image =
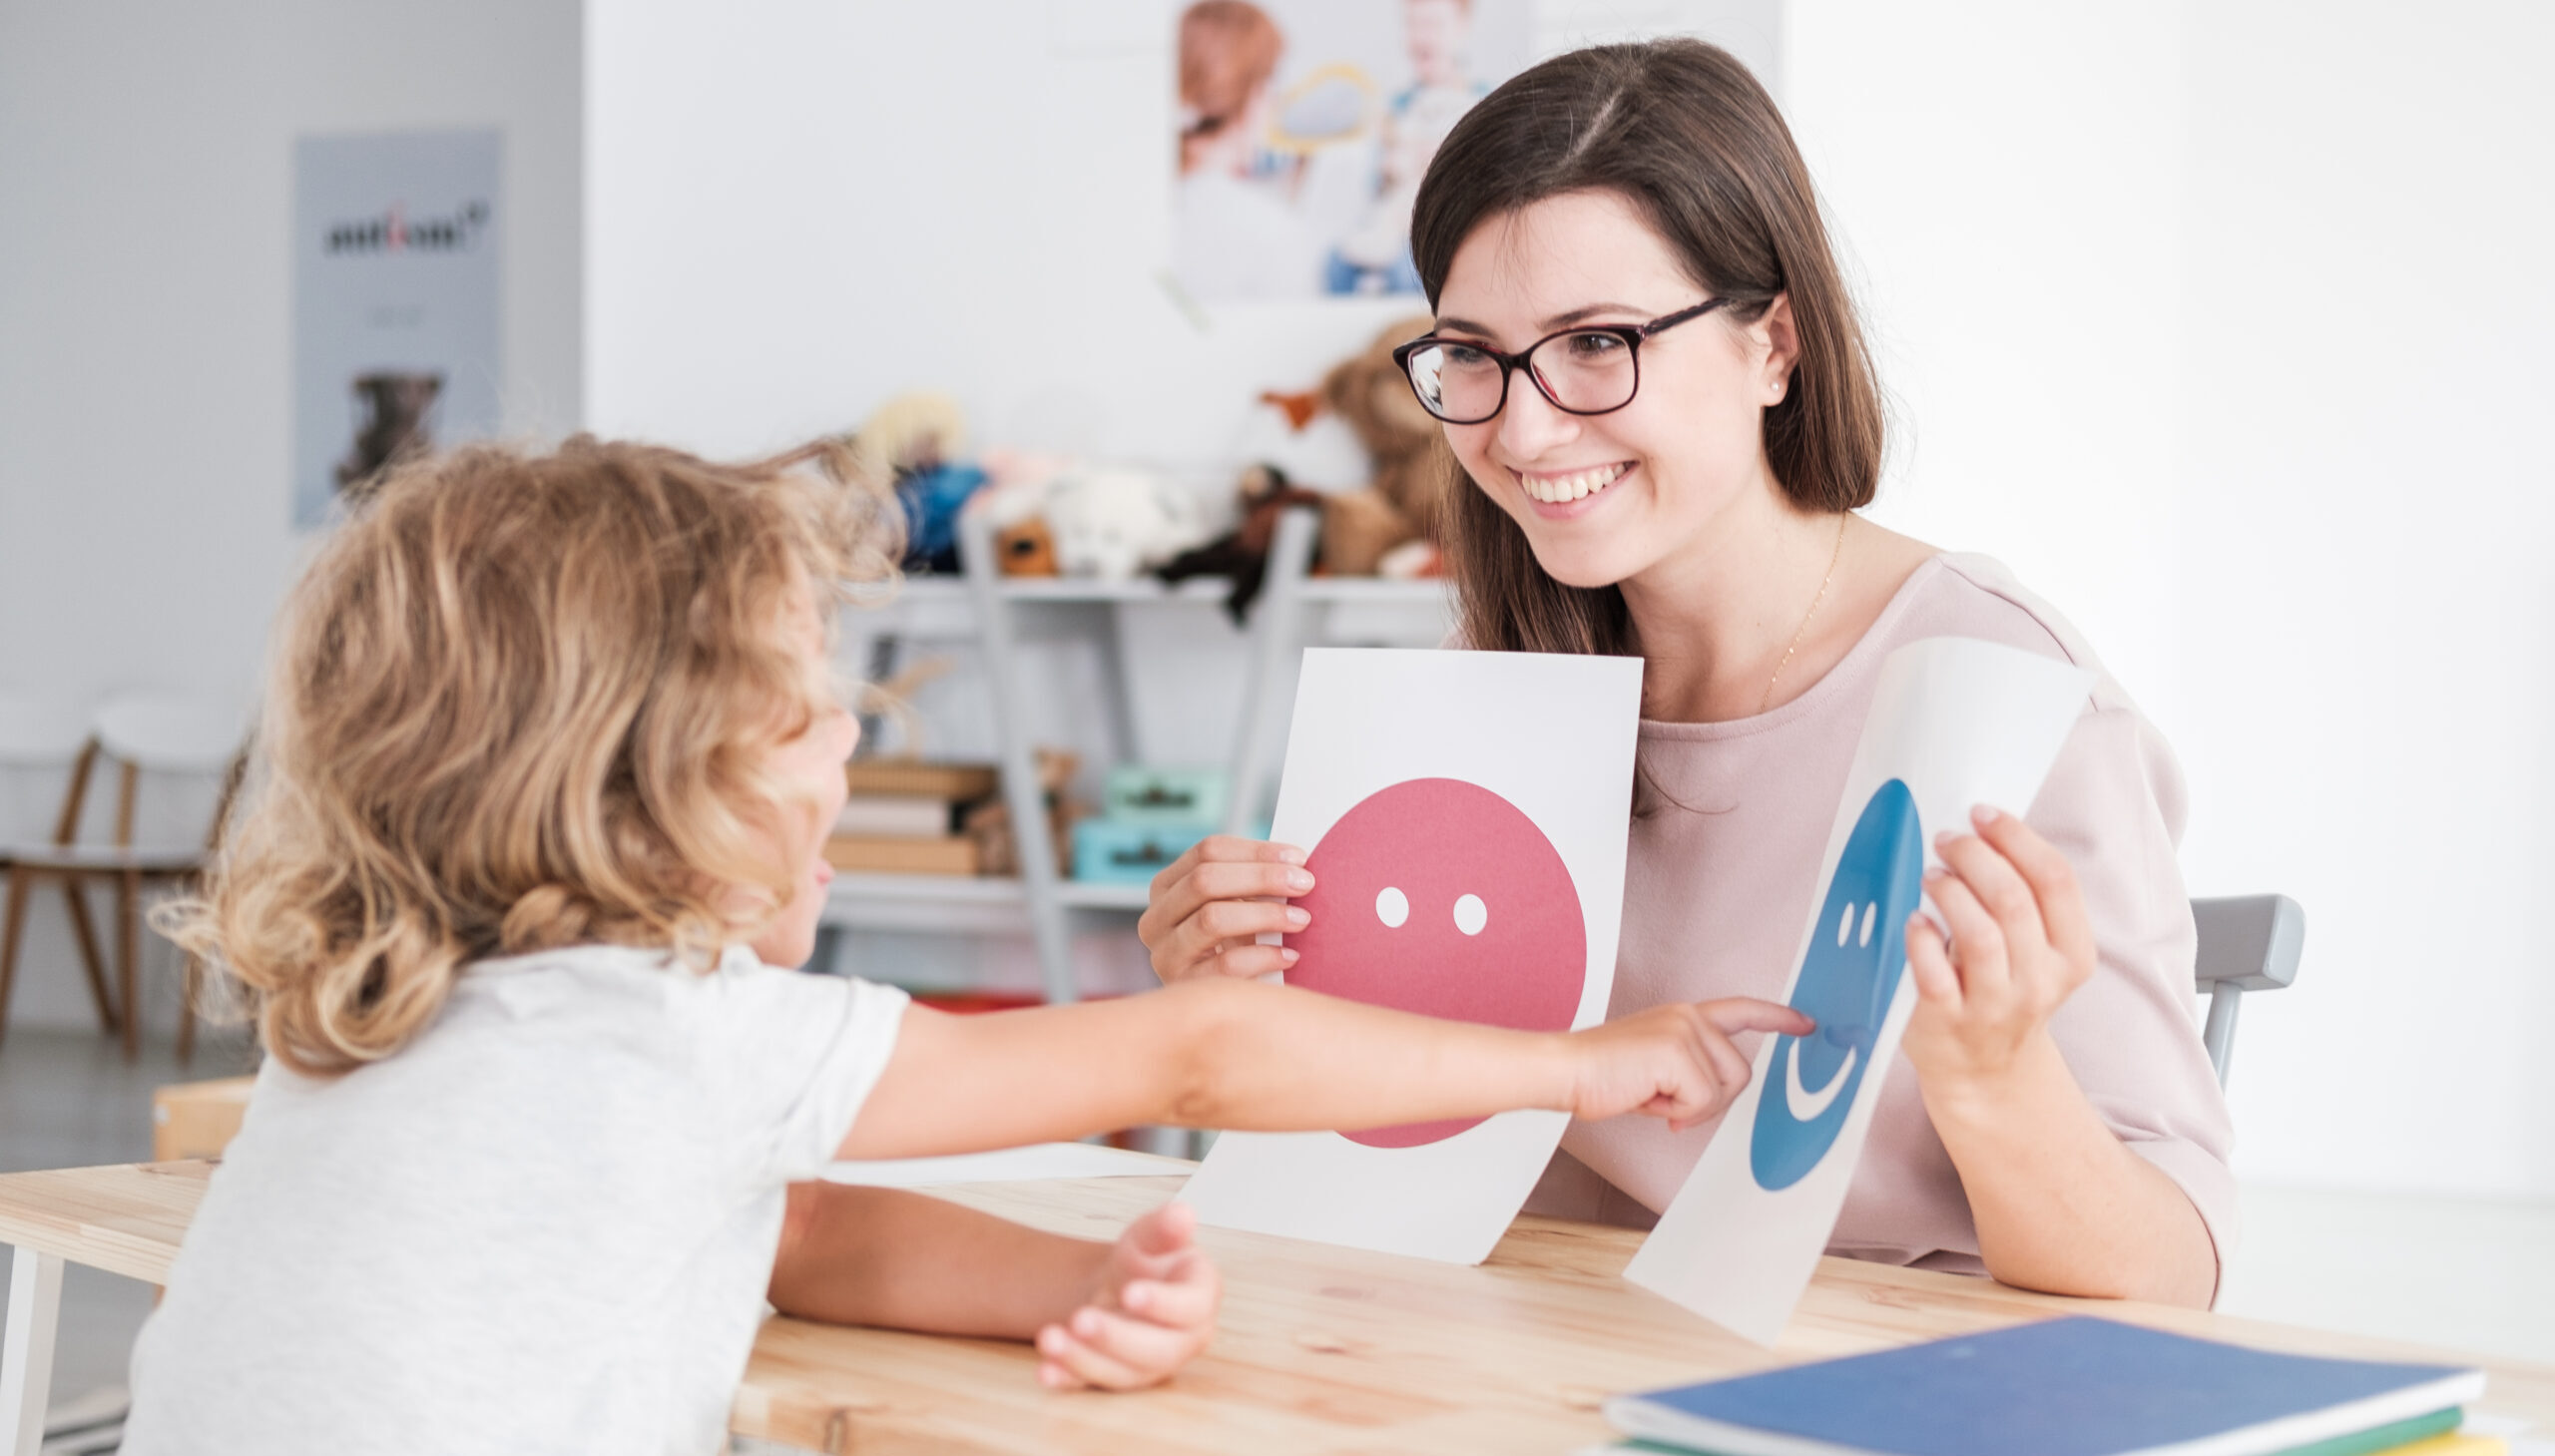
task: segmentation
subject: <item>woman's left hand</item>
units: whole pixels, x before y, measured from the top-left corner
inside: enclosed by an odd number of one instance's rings
[[[1908,921],[1906,950],[1920,998],[1903,1046],[1931,1094],[1994,1085],[2023,1060],[2057,1008],[2094,973],[2097,952],[2083,896],[2066,858],[2019,817],[1982,806],[1972,812],[1976,834],[1942,833],[1935,843],[1945,868],[1927,873],[1925,886],[1949,929],[1949,938],[1921,911]]]
[[[1105,1255],[1088,1298],[1063,1321],[1040,1329],[1036,1337],[1040,1381],[1050,1389],[1140,1389],[1165,1380],[1204,1349],[1212,1337],[1221,1295],[1221,1273],[1195,1242],[1197,1215],[1190,1206],[1173,1202],[1151,1212],[1131,1224]]]

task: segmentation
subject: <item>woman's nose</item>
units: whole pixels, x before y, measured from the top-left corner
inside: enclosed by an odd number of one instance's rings
[[[1554,446],[1568,442],[1578,431],[1577,417],[1555,407],[1522,367],[1512,375],[1498,426],[1498,440],[1514,462],[1530,462]]]

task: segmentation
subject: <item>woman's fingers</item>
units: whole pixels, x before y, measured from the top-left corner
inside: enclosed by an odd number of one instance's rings
[[[1292,846],[1215,835],[1185,852],[1157,876],[1137,930],[1161,979],[1169,982],[1197,974],[1260,975],[1291,963],[1291,953],[1256,944],[1260,935],[1287,933],[1305,928],[1310,916],[1284,899],[1310,890],[1313,878],[1301,866],[1304,854]]]
[[[1910,915],[1906,930],[1906,944],[1909,967],[1921,997],[1956,1015],[1961,1009],[1962,991],[1960,978],[1951,961],[1948,949],[1938,928],[1930,918],[1919,912]]]
[[[2012,862],[1987,840],[1975,835],[1946,833],[1937,837],[1936,847],[1944,863],[1959,878],[1995,920],[2018,960],[2026,947],[2048,943],[2049,938],[2032,889]],[[1954,937],[1956,945],[1960,936],[1955,926]]]
[[[1950,957],[1960,979],[1964,1007],[1981,1008],[2001,1006],[2011,990],[2006,948],[2000,926],[1960,876],[1938,870],[1926,876],[1926,888],[1944,919],[1949,932]]]
[[[2050,944],[2074,966],[2090,968],[2095,955],[2095,941],[2084,897],[2068,859],[2021,818],[1983,805],[1972,811],[1980,835],[2009,861],[2028,885]]]
[[[1198,842],[1158,873],[1152,881],[1148,921],[1155,910],[1166,913],[1165,925],[1189,917],[1209,898],[1237,895],[1286,894],[1290,870],[1299,871],[1306,857],[1303,851],[1290,845],[1216,834]]]

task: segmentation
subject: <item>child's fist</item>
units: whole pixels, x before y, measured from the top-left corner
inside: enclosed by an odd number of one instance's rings
[[[1051,1389],[1138,1389],[1161,1382],[1202,1351],[1211,1340],[1221,1296],[1221,1277],[1214,1263],[1194,1244],[1197,1215],[1190,1206],[1172,1202],[1143,1215],[1128,1227],[1105,1256],[1086,1301],[1063,1321],[1040,1329],[1034,1343],[1041,1356],[1038,1379]]]

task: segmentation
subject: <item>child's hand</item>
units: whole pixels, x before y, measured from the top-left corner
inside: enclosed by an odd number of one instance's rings
[[[1571,1113],[1576,1117],[1594,1120],[1632,1112],[1669,1118],[1672,1131],[1681,1131],[1720,1114],[1747,1084],[1752,1069],[1728,1038],[1732,1032],[1753,1031],[1804,1035],[1815,1028],[1811,1019],[1789,1007],[1752,998],[1729,998],[1701,1003],[1673,1003],[1569,1035],[1568,1044],[1577,1059]]]
[[[1947,870],[1929,873],[1925,884],[1951,933],[1948,941],[1930,918],[1919,913],[1908,921],[1907,954],[1920,997],[1902,1046],[1932,1095],[1988,1087],[2016,1064],[2059,1006],[2094,974],[2095,942],[2083,895],[2064,856],[2018,817],[1982,807],[1972,813],[1977,835],[1942,834],[1936,844]]]
[[[1034,1343],[1042,1356],[1038,1379],[1049,1388],[1133,1390],[1160,1383],[1203,1350],[1210,1341],[1221,1296],[1221,1273],[1193,1241],[1198,1218],[1192,1207],[1174,1202],[1149,1213],[1129,1226],[1105,1256],[1086,1302],[1062,1322],[1041,1328]]]

